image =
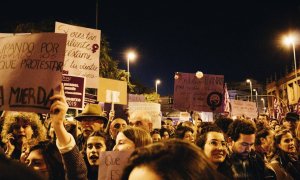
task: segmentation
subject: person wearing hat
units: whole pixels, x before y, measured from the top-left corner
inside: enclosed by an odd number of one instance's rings
[[[82,113],[75,117],[75,119],[79,121],[82,128],[81,131],[83,132],[77,138],[77,144],[80,150],[82,150],[87,138],[92,132],[97,131],[104,131],[105,128],[108,122],[108,119],[105,117],[101,106],[97,104],[87,104],[82,112]]]

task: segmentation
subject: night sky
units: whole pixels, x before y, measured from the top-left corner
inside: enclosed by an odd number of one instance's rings
[[[267,2],[255,3],[251,1],[220,1],[202,2],[198,0],[187,1],[161,0],[142,1],[134,0],[99,0],[99,28],[110,44],[112,58],[119,61],[119,68],[126,69],[126,61],[125,52],[129,49],[135,49],[138,54],[137,60],[129,65],[132,78],[154,89],[156,79],[158,78],[163,82],[157,89],[162,95],[173,94],[174,72],[194,73],[201,70],[204,74],[220,74],[225,76],[225,82],[238,81],[243,81],[248,78],[254,79],[265,83],[266,79],[277,72],[277,77],[285,72],[286,67],[290,69],[293,65],[293,56],[291,48],[284,47],[281,42],[281,36],[290,31],[300,31],[300,0],[275,0]],[[45,20],[59,21],[64,23],[71,22],[90,28],[95,28],[96,0],[86,1],[56,0],[35,2],[31,1],[17,1],[1,2],[0,21],[0,31],[8,33],[17,23],[38,22]],[[296,53],[300,61],[300,47],[296,44]]]

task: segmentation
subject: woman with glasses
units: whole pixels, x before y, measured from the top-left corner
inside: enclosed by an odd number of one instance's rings
[[[231,179],[233,178],[232,175],[228,160],[228,151],[227,146],[224,135],[221,129],[217,126],[213,124],[211,124],[202,129],[200,136],[199,136],[196,144],[201,148],[206,156],[210,162],[216,165],[218,171],[224,175]]]

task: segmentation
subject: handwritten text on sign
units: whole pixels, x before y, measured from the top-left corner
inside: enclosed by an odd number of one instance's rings
[[[123,172],[124,167],[127,165],[129,157],[132,152],[133,151],[105,151],[107,152],[102,152],[101,151],[100,156],[99,173],[98,180],[120,180]]]
[[[222,94],[223,90],[224,76],[222,75],[212,75],[206,74],[201,78],[197,78],[194,73],[177,73],[174,86],[174,108],[184,111],[189,110],[210,112],[212,111],[210,107],[207,102],[209,97],[210,93],[216,92]],[[221,112],[221,107],[216,108],[216,112]]]
[[[86,77],[86,87],[91,88],[98,88],[99,68],[100,46],[100,30],[92,29],[56,22],[55,28],[55,32],[60,33],[65,33],[68,35],[67,40],[67,44],[65,57],[64,70],[73,75],[82,76]]]
[[[7,37],[5,38],[0,38],[0,99],[0,110],[31,111],[43,113],[48,112],[51,103],[49,99],[54,93],[54,89],[60,85],[63,66],[66,43],[66,35],[62,34],[48,33],[42,33],[38,34]]]

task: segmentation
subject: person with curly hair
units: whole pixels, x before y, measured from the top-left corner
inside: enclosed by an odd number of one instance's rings
[[[39,115],[35,113],[29,112],[6,112],[2,132],[1,131],[2,140],[5,144],[5,152],[7,156],[13,159],[19,159],[21,154],[21,151],[23,143],[28,141],[34,139],[38,141],[41,141],[46,139],[46,131],[40,120]]]

